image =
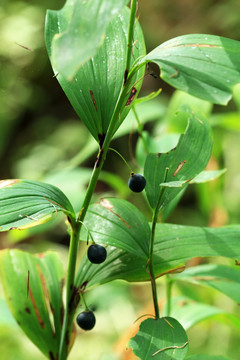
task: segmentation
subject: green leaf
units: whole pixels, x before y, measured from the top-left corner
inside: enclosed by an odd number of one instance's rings
[[[28,253],[17,250],[4,250],[0,252],[0,273],[7,302],[12,313],[18,324],[35,345],[40,349],[47,358],[57,359],[61,328],[63,308],[62,297],[63,275],[63,267],[58,257],[55,253],[51,252],[34,256]]]
[[[97,284],[103,284],[118,279],[122,279],[131,282],[144,281],[149,280],[149,276],[146,270],[146,266],[148,257],[149,235],[150,229],[144,217],[133,205],[128,203],[124,200],[116,199],[107,199],[107,207],[97,204],[90,206],[90,211],[87,215],[85,224],[96,242],[107,246],[108,255],[106,260],[103,264],[95,265],[90,263],[85,255],[79,267],[76,279],[76,287],[82,287],[83,285],[88,289]],[[240,251],[240,244],[239,240],[240,226],[229,226],[218,228],[207,228],[169,224],[157,224],[156,229],[154,249],[154,268],[156,277],[162,276],[166,273],[172,273],[183,270],[186,261],[194,257],[224,256],[236,259],[239,255]],[[87,234],[83,232],[80,238],[86,240]],[[125,223],[130,224],[130,229]]]
[[[144,168],[144,175],[146,179],[146,194],[151,207],[154,209],[158,206],[162,208],[168,204],[182,189],[193,178],[205,168],[210,158],[212,146],[212,135],[210,127],[207,121],[198,113],[198,117],[193,115],[190,118],[185,134],[180,137],[177,147],[166,153],[150,153],[146,160]],[[178,181],[183,185],[179,188],[166,188],[163,193],[161,185],[164,182],[169,183]],[[168,169],[166,177],[166,169]],[[161,202],[159,203],[161,197]]]
[[[152,359],[163,360],[169,360],[170,358],[173,360],[181,360],[185,358],[187,354],[188,348],[188,339],[185,331],[181,325],[176,319],[169,317],[164,317],[159,319],[153,319],[149,318],[141,323],[139,330],[136,336],[130,339],[129,344],[133,351],[135,355],[139,357],[142,360],[148,360]]]
[[[14,179],[12,180],[4,180],[0,181],[0,231],[4,231],[14,229],[21,229],[35,226],[50,220],[55,212],[56,215],[58,211],[62,211],[68,216],[74,216],[74,211],[71,204],[63,192],[56,187],[55,186],[35,181]]]
[[[239,60],[240,54],[240,44],[238,41],[218,36],[202,34],[189,34],[172,39],[160,45],[139,61],[142,62],[154,62],[161,68],[161,78],[171,85],[190,94],[205,100],[218,104],[227,104],[231,97],[233,86],[240,82],[240,64]]]
[[[161,182],[160,186],[163,187],[177,188],[181,187],[189,181],[187,180],[183,181],[174,181],[162,183]]]
[[[183,132],[186,126],[187,122],[188,114],[186,111],[182,111],[186,106],[190,107],[191,111],[200,112],[207,120],[211,113],[213,106],[213,104],[204,100],[197,98],[179,90],[176,90],[171,97],[168,106],[168,110],[166,116],[166,122],[167,130],[171,132]],[[179,113],[179,112],[181,112],[181,117]]]
[[[227,169],[223,169],[219,170],[205,170],[200,173],[190,181],[190,184],[197,183],[203,183],[214,180],[221,176],[225,173],[226,173]]]
[[[194,302],[183,296],[172,299],[172,308],[171,315],[175,318],[181,323],[185,330],[187,330],[191,328],[202,321],[212,318],[218,322],[222,322],[228,325],[233,326],[239,331],[240,329],[240,318],[237,316],[226,312],[226,311],[215,306],[197,302]],[[163,313],[165,313],[164,308]]]
[[[60,30],[53,38],[52,45],[52,57],[54,66],[58,72],[62,73],[69,80],[73,78],[78,69],[88,60],[95,55],[98,49],[103,43],[106,33],[107,26],[113,18],[119,14],[123,8],[129,2],[126,0],[113,0],[110,2],[107,0],[93,0],[77,0],[68,0],[62,9],[57,11],[48,10],[47,15],[59,22]],[[49,26],[56,26],[50,22]],[[47,31],[51,31],[51,28]]]
[[[189,226],[185,226],[170,224],[157,224],[155,236],[154,257],[155,271],[158,275],[179,267],[183,266],[186,261],[194,257],[202,257],[221,256],[236,259],[238,258],[240,251],[240,243],[239,239],[240,233],[240,225],[231,225],[218,228],[199,227]]]
[[[123,85],[127,54],[128,30],[130,10],[126,6],[108,25],[106,32],[106,36],[102,45],[93,57],[82,65],[74,76],[73,80],[69,81],[63,73],[55,68],[52,51],[52,42],[59,34],[64,33],[72,13],[74,9],[70,6],[72,2],[68,2],[63,12],[48,11],[46,19],[46,45],[51,62],[58,81],[69,99],[73,107],[92,135],[98,142],[103,140],[106,133],[122,89]],[[139,24],[137,21],[134,31],[134,39],[138,42],[133,47],[132,51],[133,55],[131,63],[138,57],[145,54],[145,45],[143,35]],[[133,84],[137,91],[141,88],[141,81],[134,85],[135,82],[144,75],[143,67],[133,78],[126,99],[125,105],[131,93],[131,88]],[[116,124],[115,132],[130,110],[131,106],[126,106],[121,110],[120,121]],[[91,26],[95,29],[95,18],[91,16],[90,18]],[[80,59],[75,54],[73,59]],[[109,7],[111,8],[111,2],[107,1]],[[78,16],[77,13],[73,17]]]
[[[143,258],[146,264],[149,254],[150,228],[146,219],[142,213],[132,204],[122,199],[108,198],[100,200],[100,203],[94,204],[89,207],[84,223],[91,233],[95,242],[106,245],[110,245],[135,255],[135,256]]]
[[[104,284],[114,280],[120,279],[125,280],[129,282],[134,282],[146,280],[149,280],[149,277],[146,272],[146,266],[147,262],[143,258],[138,256],[116,248],[111,246],[106,246],[107,253],[107,257],[104,263],[97,265],[90,263],[86,255],[84,256],[78,269],[75,283],[76,287],[81,288],[86,287],[86,291],[87,290],[96,285]],[[108,238],[107,234],[105,238]]]
[[[225,294],[238,303],[240,303],[240,272],[237,267],[235,268],[228,266],[212,264],[208,264],[186,269],[183,273],[178,275],[174,278],[178,281],[184,281],[200,285],[211,287],[220,291]]]
[[[186,360],[232,360],[229,358],[224,356],[218,355],[214,356],[216,355],[210,355],[200,354],[196,354],[198,355],[193,355],[186,358]]]

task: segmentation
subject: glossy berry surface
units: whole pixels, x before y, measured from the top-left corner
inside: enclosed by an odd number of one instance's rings
[[[143,175],[137,174],[131,174],[130,179],[129,177],[128,185],[130,189],[134,192],[139,192],[143,191],[146,185],[146,180]]]
[[[94,313],[91,311],[85,311],[77,315],[76,321],[80,328],[81,328],[84,330],[91,330],[95,326],[96,320]]]
[[[107,253],[106,249],[102,246],[97,244],[92,244],[94,245],[90,245],[88,249],[87,254],[89,261],[95,264],[100,264],[105,261],[106,257],[107,257]]]

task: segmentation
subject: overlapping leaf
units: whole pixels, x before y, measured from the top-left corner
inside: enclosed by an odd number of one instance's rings
[[[197,324],[205,320],[212,318],[216,321],[230,325],[235,327],[238,332],[240,329],[240,319],[239,317],[224,310],[215,306],[210,305],[193,301],[188,298],[184,296],[180,296],[172,299],[172,306],[171,315],[179,321],[186,331],[187,330],[193,327]],[[165,314],[165,308],[162,313]]]
[[[107,198],[101,200],[100,203],[91,205],[86,216],[84,223],[91,233],[92,236],[97,243],[113,246],[143,259],[147,262],[149,251],[150,228],[146,219],[142,213],[132,204],[122,199]]]
[[[173,360],[182,360],[186,357],[188,350],[188,340],[187,335],[185,331],[179,322],[175,319],[171,317],[164,317],[159,319],[153,319],[149,318],[141,323],[139,330],[136,336],[130,339],[129,345],[133,350],[134,354],[138,356],[142,360],[148,360],[152,359],[163,360],[169,360],[170,357]]]
[[[0,231],[4,231],[14,229],[21,229],[38,225],[43,223],[51,219],[54,213],[61,211],[68,215],[74,216],[74,211],[70,202],[61,190],[54,186],[36,181],[14,179],[12,180],[6,180],[0,181]]]
[[[180,137],[177,147],[166,153],[153,153],[149,154],[146,160],[144,168],[144,175],[147,181],[146,188],[147,199],[154,210],[159,204],[159,198],[163,191],[160,184],[165,183],[171,183],[175,182],[174,188],[165,189],[160,201],[160,208],[166,206],[182,189],[182,187],[187,186],[187,182],[189,181],[201,172],[206,166],[210,158],[212,146],[212,135],[210,127],[207,121],[198,113],[198,117],[193,115],[190,117],[188,126],[184,135]]]
[[[92,264],[88,261],[87,256],[84,257],[78,270],[76,281],[76,286],[80,288],[84,284],[89,288],[94,285],[101,284],[114,280],[119,279],[130,281],[144,281],[149,280],[149,275],[146,270],[146,266],[148,257],[147,252],[149,241],[149,233],[150,229],[144,217],[133,205],[128,203],[124,200],[116,199],[107,199],[105,206],[98,204],[92,205],[86,219],[85,224],[96,242],[107,246],[108,256],[104,263],[97,265]],[[240,226],[228,226],[220,228],[206,228],[168,224],[157,224],[156,229],[154,249],[154,267],[156,277],[161,276],[168,272],[180,271],[184,269],[185,262],[194,257],[224,256],[237,259],[240,252],[240,244],[239,240],[240,230]],[[81,234],[86,239],[87,234]]]
[[[106,36],[102,45],[93,57],[82,65],[74,76],[73,80],[69,81],[62,72],[55,69],[52,50],[52,42],[57,38],[58,34],[64,34],[71,16],[74,9],[68,1],[62,12],[48,11],[46,21],[46,44],[49,56],[55,73],[57,73],[57,79],[65,92],[76,112],[97,141],[102,141],[107,130],[123,85],[126,63],[128,36],[128,28],[130,12],[126,6],[108,25],[106,32]],[[134,40],[138,42],[133,46],[132,53],[133,53],[132,62],[140,56],[145,54],[145,45],[142,32],[139,23],[136,23],[134,34]],[[92,27],[91,34],[98,31],[98,21],[96,25],[94,14],[96,10],[99,17],[101,8],[94,6],[94,11],[88,15],[89,19],[87,20]],[[131,88],[136,81],[145,73],[143,68],[132,78],[132,84],[129,88],[129,92],[126,97],[125,104],[128,98],[131,94]],[[119,115],[120,120],[117,124],[115,130],[116,131],[132,106],[125,106]],[[77,17],[81,18],[77,11],[74,15],[74,24],[70,25],[79,32],[80,23],[76,26]],[[108,9],[113,9],[113,3],[106,1]],[[134,85],[138,91],[141,86],[141,81]],[[73,30],[66,36],[75,38]],[[72,41],[68,41],[68,46],[72,46]],[[85,51],[84,47],[81,51]]]
[[[237,266],[235,268],[228,266],[212,264],[197,266],[193,268],[189,268],[181,274],[177,275],[175,279],[180,281],[184,281],[200,285],[208,286],[218,290],[225,294],[238,303],[240,303],[240,271]]]
[[[154,62],[161,68],[161,78],[172,86],[205,100],[218,104],[227,104],[231,96],[233,86],[240,82],[240,64],[239,60],[240,54],[240,42],[226,38],[212,35],[200,34],[189,34],[172,39],[162,44],[153,50],[145,57],[141,59],[141,62]]]
[[[51,252],[34,256],[28,253],[17,250],[3,250],[0,254],[0,273],[2,282],[8,305],[14,317],[21,328],[31,340],[44,354],[47,358],[54,359],[58,359],[58,350],[60,338],[63,310],[62,297],[63,275],[63,267],[57,255]]]
[[[97,4],[95,0],[84,0],[72,1],[68,0],[62,9],[57,11],[48,10],[48,16],[57,18],[59,22],[60,32],[54,35],[52,46],[52,52],[53,64],[57,71],[63,74],[66,78],[71,79],[80,67],[88,60],[95,55],[96,51],[103,44],[107,26],[113,17],[119,14],[128,1],[126,0],[113,0],[110,2],[107,0],[99,0]]]

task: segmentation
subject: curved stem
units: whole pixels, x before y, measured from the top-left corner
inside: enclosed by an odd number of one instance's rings
[[[110,148],[108,149],[116,153],[123,161],[130,171],[130,173],[134,173],[133,172],[129,165],[125,159],[118,151],[113,148]]]

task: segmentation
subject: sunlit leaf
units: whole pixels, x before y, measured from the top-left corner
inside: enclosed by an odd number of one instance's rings
[[[4,180],[0,181],[0,231],[4,231],[14,229],[21,229],[35,226],[43,223],[51,219],[53,215],[61,211],[68,215],[74,216],[74,211],[71,204],[63,192],[56,187],[55,186],[35,181],[14,179],[12,180]]]
[[[240,65],[239,61],[240,53],[240,44],[238,41],[218,36],[202,34],[189,34],[172,39],[162,44],[153,50],[145,57],[141,59],[141,62],[155,62],[160,68],[161,78],[174,87],[187,92],[202,99],[218,104],[227,104],[231,97],[233,86],[240,82]]]
[[[148,258],[150,234],[150,227],[144,215],[132,204],[122,199],[107,198],[101,200],[100,203],[91,205],[85,218],[84,223],[89,230],[95,242],[107,245],[110,245],[133,254],[137,257],[142,257],[146,263]]]
[[[93,238],[96,242],[106,246],[108,254],[107,258],[104,263],[97,265],[91,264],[85,255],[80,265],[76,279],[76,286],[80,288],[84,284],[88,289],[97,284],[102,284],[113,280],[120,279],[130,281],[144,281],[149,280],[149,275],[146,270],[147,260],[147,246],[149,242],[149,229],[146,225],[146,220],[132,204],[126,205],[126,210],[123,209],[127,202],[119,199],[110,199],[110,204],[114,206],[108,210],[99,204],[93,205],[93,212],[90,212],[87,216],[85,224]],[[156,278],[167,273],[172,273],[184,270],[186,261],[194,257],[199,257],[222,256],[237,259],[240,252],[240,244],[239,240],[240,230],[240,226],[229,226],[218,228],[207,228],[169,224],[157,224],[156,229],[154,251],[154,267]],[[81,239],[87,240],[87,234],[83,232]],[[123,222],[126,221],[130,228]]]
[[[172,298],[171,315],[179,321],[186,331],[189,329],[201,322],[209,319],[213,319],[218,322],[225,323],[223,324],[230,326],[234,326],[239,332],[240,328],[240,319],[239,317],[224,310],[215,306],[210,305],[193,301],[188,298],[184,296],[181,296],[176,298]],[[165,307],[161,313],[165,314]]]
[[[184,281],[200,285],[208,286],[218,290],[225,294],[238,303],[240,303],[240,271],[237,266],[235,268],[228,266],[213,264],[208,264],[186,269],[182,274],[177,275],[175,279],[179,281]]]
[[[57,255],[51,252],[34,256],[28,253],[17,250],[3,250],[0,254],[0,273],[3,286],[8,305],[14,317],[19,325],[25,333],[31,340],[44,354],[48,358],[53,359],[57,359],[61,328],[63,310],[62,297],[63,275],[63,267]]]
[[[161,267],[163,273],[167,271],[178,267],[186,261],[194,257],[201,257],[222,256],[237,259],[240,251],[240,243],[239,239],[240,233],[240,225],[232,225],[216,228],[188,226],[169,224],[157,224],[156,228],[154,252],[154,263],[159,272]]]
[[[55,68],[52,50],[52,41],[58,38],[59,34],[64,34],[74,8],[70,6],[72,2],[69,2],[63,12],[48,11],[46,21],[46,44],[48,52],[56,77],[78,115],[96,140],[102,142],[106,133],[123,86],[126,63],[128,38],[128,29],[130,12],[127,7],[118,13],[107,26],[106,33],[103,43],[94,56],[93,56],[79,68],[71,82],[69,81],[63,73]],[[145,45],[141,28],[137,21],[134,31],[134,39],[138,42],[133,46],[131,63],[138,57],[145,54]],[[142,77],[145,69],[141,69],[133,78],[129,91],[125,99],[126,103],[131,93],[131,89],[133,84],[137,91],[141,88],[141,81],[134,85],[137,80]],[[131,108],[131,106],[125,106],[122,110],[114,130],[115,132]],[[89,14],[88,19],[89,23],[93,27],[93,32],[98,31],[98,24],[93,14]],[[76,25],[75,20],[78,22],[78,13],[74,13],[74,26],[78,33],[80,24]],[[79,62],[79,58],[74,54],[74,61]],[[107,7],[112,8],[111,2],[107,1]],[[100,10],[95,3],[94,12]],[[68,41],[68,46],[72,45],[72,41]],[[75,45],[71,51],[74,53]],[[73,36],[71,31],[68,36]],[[83,51],[84,47],[77,51]],[[91,4],[96,2],[90,1]]]
[[[187,335],[185,331],[179,322],[175,319],[171,317],[164,317],[159,319],[153,319],[149,318],[141,323],[139,330],[136,336],[130,339],[129,344],[133,351],[135,355],[139,357],[139,359],[144,360],[156,359],[159,360],[169,360],[170,357],[173,360],[182,360],[186,357],[188,350],[188,340]]]
[[[197,183],[203,183],[214,180],[218,178],[224,174],[225,172],[226,174],[227,169],[222,169],[220,170],[205,170],[200,173],[190,181],[190,184]]]
[[[107,0],[99,0],[97,4],[95,0],[84,1],[86,0],[68,0],[62,9],[57,11],[48,10],[48,16],[58,22],[59,29],[59,33],[55,34],[52,44],[52,57],[54,66],[58,72],[62,73],[66,78],[71,79],[82,65],[88,60],[95,55],[98,49],[103,43],[106,33],[106,29],[109,23],[123,8],[127,4],[128,0],[113,0],[110,2]],[[51,31],[51,21],[49,25]]]
[[[146,179],[146,192],[149,203],[154,210],[159,204],[161,209],[168,204],[182,189],[193,178],[205,168],[210,158],[212,146],[212,135],[210,127],[207,121],[198,113],[198,117],[193,115],[190,117],[188,126],[184,135],[180,137],[177,147],[166,153],[150,153],[147,157],[144,168],[144,175]],[[164,182],[168,183],[177,182],[181,182],[182,187],[176,188],[165,188],[164,193],[162,187],[159,185]],[[162,200],[159,202],[160,195]]]
[[[191,111],[200,112],[207,120],[211,113],[213,106],[213,104],[207,101],[200,99],[185,92],[179,90],[175,90],[170,99],[168,104],[168,108],[166,116],[166,122],[167,130],[171,132],[184,132],[187,123],[188,117],[188,112],[182,110],[187,106],[191,108]]]

